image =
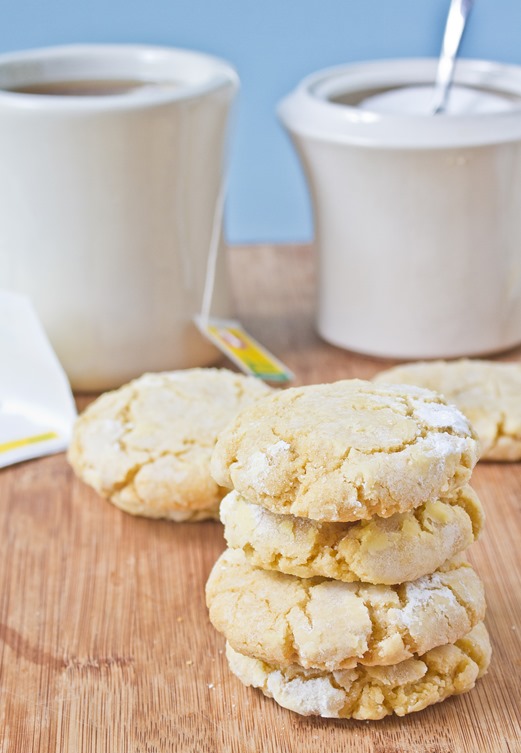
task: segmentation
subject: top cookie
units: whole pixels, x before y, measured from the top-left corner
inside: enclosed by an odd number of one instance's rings
[[[368,519],[375,515],[383,517],[413,509],[427,501],[442,496],[448,497],[468,481],[477,459],[477,442],[468,421],[457,408],[447,405],[441,397],[433,392],[410,386],[377,385],[361,380],[346,380],[333,383],[288,389],[247,408],[220,434],[212,459],[212,474],[219,484],[236,489],[248,501],[263,505],[270,510],[323,521],[350,521]]]
[[[481,448],[481,459],[501,461],[521,461],[521,364],[462,359],[451,362],[442,361],[414,363],[396,367],[380,373],[375,377],[375,382],[402,383],[412,384],[435,390],[444,395],[448,402],[453,403],[468,417],[478,436]]]
[[[257,379],[240,375],[224,369],[193,369],[167,373],[147,374],[112,392],[104,394],[91,404],[76,421],[68,458],[78,476],[119,507],[130,513],[156,518],[162,517],[178,520],[191,520],[218,516],[218,505],[225,492],[210,476],[210,457],[218,434],[240,409],[271,392],[270,388]]]

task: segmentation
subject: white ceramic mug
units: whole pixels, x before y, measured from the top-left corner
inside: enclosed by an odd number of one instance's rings
[[[479,98],[484,90],[505,101],[503,111],[446,115],[381,113],[360,107],[357,100],[397,87],[433,84],[436,60],[393,60],[348,65],[309,76],[281,103],[279,113],[296,145],[308,178],[314,209],[319,275],[318,304],[318,331],[331,343],[363,353],[396,358],[428,358],[483,354],[507,349],[521,342],[521,67],[469,60],[459,60],[455,81]]]
[[[191,320],[201,306],[207,258],[223,175],[228,114],[238,86],[237,74],[226,62],[198,53],[168,48],[90,45],[55,48],[0,55],[0,287],[29,295],[74,388],[92,390],[110,388],[144,372],[209,364],[216,356],[215,349],[200,336]],[[8,89],[47,82],[82,80],[132,80],[152,82],[126,93],[92,96],[65,96],[17,93]],[[219,254],[213,312],[223,317],[230,314],[223,255]]]

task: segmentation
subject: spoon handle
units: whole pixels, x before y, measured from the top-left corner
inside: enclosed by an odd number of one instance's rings
[[[442,47],[435,80],[432,113],[437,114],[443,112],[446,108],[449,90],[452,82],[456,58],[468,16],[474,4],[474,0],[451,0],[450,6],[445,29]]]

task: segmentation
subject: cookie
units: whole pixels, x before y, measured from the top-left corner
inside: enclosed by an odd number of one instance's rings
[[[478,436],[481,447],[481,460],[516,461],[521,460],[521,363],[506,363],[463,359],[451,362],[442,361],[413,363],[393,368],[378,374],[375,378],[376,383],[408,383],[435,390],[443,394],[449,403],[453,403],[468,417]]]
[[[222,369],[194,369],[178,372],[147,374],[112,392],[104,394],[92,403],[76,421],[68,458],[78,476],[117,506],[130,514],[177,520],[195,520],[218,516],[218,505],[225,492],[210,476],[210,459],[218,434],[240,409],[272,392],[263,382]]]
[[[289,389],[270,396],[260,404],[249,406],[220,434],[212,459],[212,474],[220,485],[235,489],[248,501],[262,505],[276,513],[286,513],[322,521],[349,521],[369,519],[375,515],[384,517],[411,510],[430,500],[448,496],[467,483],[477,459],[478,445],[468,421],[455,407],[449,406],[436,393],[411,386],[377,385],[360,380],[347,380],[339,382]]]
[[[392,713],[402,716],[421,710],[448,697],[469,691],[486,671],[490,662],[491,650],[488,634],[483,623],[479,623],[464,637],[454,643],[432,649],[420,657],[416,656],[393,666],[379,667],[367,667],[359,665],[354,668],[329,672],[307,670],[295,665],[281,668],[237,652],[228,643],[226,653],[231,671],[246,685],[258,688],[267,696],[273,698],[279,705],[303,715],[317,715],[330,718],[352,718],[362,720],[378,720]]]
[[[225,550],[210,573],[206,591],[210,620],[235,650],[278,666],[287,666],[295,663],[306,668],[332,669],[349,668],[359,663],[367,665],[387,665],[403,661],[415,653],[422,654],[434,647],[458,640],[484,617],[485,607],[483,587],[476,573],[462,557],[455,558],[431,575],[397,586],[379,586],[362,583],[346,583],[325,579],[303,579],[273,571],[266,571],[252,567],[241,550]]]
[[[467,548],[478,536],[483,525],[484,515],[479,499],[470,486],[458,490],[452,499],[430,501],[407,513],[396,513],[388,518],[376,517],[370,520],[350,523],[322,523],[308,519],[273,513],[258,505],[247,502],[234,490],[221,501],[220,515],[225,527],[224,535],[229,546],[243,551],[252,565],[305,578],[320,576],[348,582],[361,581],[368,583],[393,585],[418,578],[434,571],[447,560]]]

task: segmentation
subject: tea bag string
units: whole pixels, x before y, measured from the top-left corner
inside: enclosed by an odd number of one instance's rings
[[[215,285],[216,268],[222,229],[223,221],[225,200],[229,181],[226,174],[222,180],[217,197],[214,212],[210,242],[206,268],[205,280],[202,301],[200,316],[201,322],[205,327],[208,323]]]
[[[179,153],[179,162],[178,175],[175,186],[174,207],[176,213],[175,222],[175,230],[177,246],[181,250],[180,260],[183,283],[188,302],[194,287],[194,279],[193,258],[189,248],[186,224],[187,208],[187,189],[182,176],[189,175],[189,156],[190,152],[189,125],[189,109],[187,103],[181,101],[180,106],[179,133],[178,137]]]

